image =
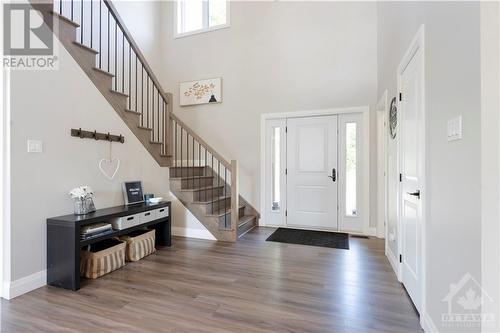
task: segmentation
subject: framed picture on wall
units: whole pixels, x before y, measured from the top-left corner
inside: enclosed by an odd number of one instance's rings
[[[180,106],[196,105],[203,104],[222,103],[222,78],[214,78],[212,79],[208,79],[193,81],[185,82],[181,82],[179,87],[180,95]]]
[[[123,193],[124,197],[125,205],[135,204],[137,203],[141,203],[144,201],[142,183],[141,181],[133,181],[129,182],[124,182],[122,186]]]

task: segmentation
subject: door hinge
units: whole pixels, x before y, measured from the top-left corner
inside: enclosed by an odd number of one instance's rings
[[[402,182],[402,175],[400,172],[399,177],[399,182]]]
[[[287,168],[285,168],[285,175],[287,175]]]
[[[285,133],[287,133],[287,126],[285,126]]]
[[[285,210],[285,216],[287,216],[287,210]]]
[[[400,253],[399,258],[399,262],[402,263],[402,256]]]
[[[402,94],[400,91],[399,96],[399,101],[402,101]]]

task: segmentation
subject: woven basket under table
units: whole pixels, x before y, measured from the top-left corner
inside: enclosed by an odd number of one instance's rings
[[[81,258],[80,271],[81,275],[87,278],[95,279],[120,268],[125,265],[125,255],[126,243],[116,240],[115,245],[96,252],[81,250]]]
[[[125,241],[127,245],[126,248],[126,261],[137,261],[155,252],[156,252],[155,243],[155,230],[141,230],[134,233],[120,237],[120,240]]]

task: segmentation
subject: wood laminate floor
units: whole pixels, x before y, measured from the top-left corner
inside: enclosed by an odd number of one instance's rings
[[[384,254],[383,240],[350,238],[350,250],[316,247],[269,242],[264,241],[275,229],[257,228],[247,234],[236,244],[181,238],[174,238],[173,246],[94,281],[85,282],[80,292],[73,292],[51,287],[44,287],[10,301],[1,300],[1,332],[237,332],[421,332],[417,314],[403,288],[398,282]]]

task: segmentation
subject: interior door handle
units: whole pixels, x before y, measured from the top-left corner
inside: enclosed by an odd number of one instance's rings
[[[332,179],[333,182],[337,181],[336,180],[336,170],[334,167],[332,170],[332,174],[331,176],[327,176]]]
[[[408,195],[415,196],[419,199],[420,199],[420,190],[416,190],[415,192],[407,192]]]

